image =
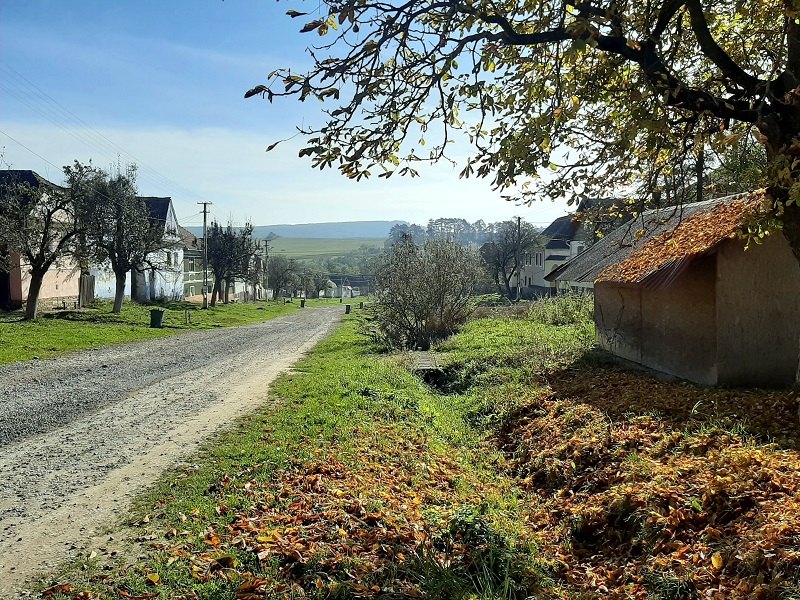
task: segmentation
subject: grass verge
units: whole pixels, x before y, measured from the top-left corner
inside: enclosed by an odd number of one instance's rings
[[[23,321],[18,313],[0,313],[0,364],[35,358],[46,358],[65,352],[176,334],[185,331],[242,325],[266,320],[291,313],[300,305],[298,301],[285,304],[281,301],[263,301],[243,303],[219,304],[214,308],[202,310],[198,305],[184,302],[175,302],[157,306],[146,306],[126,301],[120,315],[113,314],[111,302],[100,301],[91,308],[83,310],[62,310],[44,313],[38,320],[31,322]],[[163,329],[150,328],[150,308],[163,308]],[[327,300],[308,300],[308,306],[324,305]]]

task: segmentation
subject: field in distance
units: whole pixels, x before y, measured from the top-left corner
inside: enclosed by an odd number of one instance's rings
[[[289,258],[314,260],[339,257],[365,246],[372,248],[383,249],[385,240],[380,238],[323,239],[319,238],[285,238],[281,237],[270,241],[270,256],[284,255]]]

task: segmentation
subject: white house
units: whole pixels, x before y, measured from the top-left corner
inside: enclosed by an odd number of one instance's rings
[[[550,280],[546,276],[583,252],[596,241],[595,230],[608,231],[621,219],[624,212],[623,202],[614,198],[592,200],[582,200],[574,213],[555,219],[540,235],[540,244],[522,256],[521,285],[523,295],[527,297],[552,295],[561,291],[591,290],[593,286],[591,281]],[[613,213],[620,215],[613,219],[609,215]]]
[[[125,295],[138,302],[148,302],[156,300],[175,300],[184,298],[183,269],[183,256],[184,248],[179,232],[179,226],[170,197],[141,197],[148,209],[150,221],[160,227],[165,243],[165,248],[149,255],[144,264],[130,273],[126,282]],[[95,296],[101,298],[113,298],[115,294],[115,277],[109,263],[93,267],[92,272],[95,278]]]

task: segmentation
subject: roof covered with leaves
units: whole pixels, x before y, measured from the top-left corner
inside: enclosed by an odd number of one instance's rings
[[[545,279],[552,281],[560,280],[584,282],[611,281],[657,287],[666,286],[688,267],[694,259],[707,253],[723,241],[733,237],[749,216],[756,212],[766,199],[763,191],[744,195],[737,195],[701,202],[650,210],[629,221],[565,264],[553,270]]]

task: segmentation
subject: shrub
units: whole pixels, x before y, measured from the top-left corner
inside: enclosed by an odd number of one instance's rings
[[[420,247],[416,246],[410,238],[405,238],[394,245],[391,252],[382,258],[375,275],[378,302],[374,307],[370,327],[366,332],[379,342],[393,348],[428,349],[432,343],[453,334],[466,320],[472,310],[470,300],[480,275],[480,265],[476,253],[451,242],[433,240]]]

